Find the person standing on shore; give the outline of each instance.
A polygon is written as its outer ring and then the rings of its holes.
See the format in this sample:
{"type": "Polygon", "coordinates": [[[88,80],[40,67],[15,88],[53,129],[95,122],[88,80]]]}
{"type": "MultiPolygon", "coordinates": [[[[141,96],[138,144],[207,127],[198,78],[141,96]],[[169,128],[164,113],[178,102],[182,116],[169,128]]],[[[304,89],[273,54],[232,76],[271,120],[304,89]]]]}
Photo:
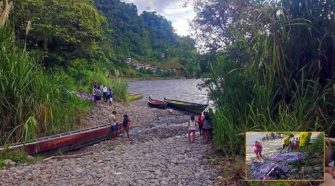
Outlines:
{"type": "Polygon", "coordinates": [[[302,149],[306,150],[308,148],[308,144],[310,140],[312,133],[308,132],[310,133],[306,132],[300,132],[299,137],[300,135],[300,145],[299,143],[300,149],[302,149]]]}
{"type": "Polygon", "coordinates": [[[283,147],[281,151],[280,151],[281,153],[283,149],[284,150],[287,146],[288,149],[287,151],[289,151],[292,147],[291,138],[292,138],[295,136],[292,134],[288,135],[284,138],[284,140],[283,147]]]}
{"type": "Polygon", "coordinates": [[[110,104],[114,103],[113,102],[113,93],[111,88],[109,88],[107,94],[107,99],[110,104]]]}
{"type": "Polygon", "coordinates": [[[262,146],[260,142],[256,141],[255,142],[253,145],[253,148],[254,152],[256,155],[257,160],[263,161],[261,160],[263,160],[262,153],[262,146]]]}
{"type": "Polygon", "coordinates": [[[111,125],[112,132],[112,136],[113,138],[117,137],[118,128],[116,120],[116,111],[113,111],[111,115],[109,115],[109,121],[111,125]]]}
{"type": "Polygon", "coordinates": [[[99,87],[98,87],[94,89],[94,102],[101,100],[101,91],[99,87]]]}
{"type": "Polygon", "coordinates": [[[190,142],[194,142],[195,141],[195,137],[196,123],[194,115],[193,116],[192,114],[191,119],[188,124],[188,138],[190,142]]]}
{"type": "Polygon", "coordinates": [[[200,136],[202,136],[202,132],[203,122],[202,114],[201,113],[198,117],[198,121],[199,129],[200,136]]]}
{"type": "Polygon", "coordinates": [[[123,117],[124,118],[123,121],[123,136],[125,139],[129,139],[129,128],[130,122],[129,118],[127,114],[124,114],[123,117]]]}
{"type": "Polygon", "coordinates": [[[299,150],[300,148],[300,141],[298,136],[296,139],[296,144],[295,142],[296,146],[296,149],[299,150]]]}
{"type": "Polygon", "coordinates": [[[107,90],[108,92],[107,86],[103,85],[103,90],[102,88],[103,94],[103,98],[106,103],[107,101],[107,90]]]}
{"type": "Polygon", "coordinates": [[[209,121],[209,117],[208,113],[204,113],[203,128],[204,134],[204,138],[207,143],[209,141],[211,137],[210,134],[211,136],[211,131],[212,127],[211,124],[212,124],[210,120],[209,121]]]}

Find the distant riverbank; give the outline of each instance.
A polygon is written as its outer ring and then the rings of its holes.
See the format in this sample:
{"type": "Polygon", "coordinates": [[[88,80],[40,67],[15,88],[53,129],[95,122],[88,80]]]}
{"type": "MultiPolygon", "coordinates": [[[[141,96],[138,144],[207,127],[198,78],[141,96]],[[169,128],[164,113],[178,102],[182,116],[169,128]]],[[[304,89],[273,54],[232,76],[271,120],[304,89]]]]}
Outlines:
{"type": "Polygon", "coordinates": [[[153,80],[175,80],[182,79],[180,80],[187,79],[191,79],[193,78],[179,77],[139,77],[137,78],[126,78],[124,79],[128,82],[138,81],[153,80]]]}

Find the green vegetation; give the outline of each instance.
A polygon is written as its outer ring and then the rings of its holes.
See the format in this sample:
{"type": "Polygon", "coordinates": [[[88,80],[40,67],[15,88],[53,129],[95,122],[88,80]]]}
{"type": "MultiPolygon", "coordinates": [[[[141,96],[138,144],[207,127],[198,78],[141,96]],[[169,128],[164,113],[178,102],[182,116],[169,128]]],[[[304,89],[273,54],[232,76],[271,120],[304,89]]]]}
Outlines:
{"type": "Polygon", "coordinates": [[[140,99],[143,98],[143,94],[128,94],[127,96],[127,100],[126,98],[127,102],[132,102],[140,99]]]}
{"type": "Polygon", "coordinates": [[[80,114],[87,109],[88,104],[68,92],[71,88],[66,82],[66,78],[60,73],[46,73],[37,65],[35,59],[28,53],[15,46],[15,37],[10,26],[7,25],[0,28],[0,33],[1,37],[0,44],[2,46],[0,52],[0,101],[0,105],[1,135],[0,143],[19,141],[23,139],[27,140],[41,135],[50,134],[69,129],[73,126],[77,124],[76,119],[80,114]]]}
{"type": "MultiPolygon", "coordinates": [[[[158,67],[174,68],[178,67],[182,67],[184,70],[182,75],[193,77],[201,71],[198,65],[198,55],[194,46],[194,41],[188,37],[181,37],[176,35],[170,22],[155,12],[144,12],[138,16],[138,11],[135,5],[122,2],[119,0],[93,0],[97,8],[105,18],[106,20],[103,25],[103,29],[104,35],[102,43],[102,50],[105,55],[105,66],[110,66],[111,61],[113,68],[121,69],[122,75],[131,76],[144,76],[147,74],[152,75],[152,73],[143,71],[139,72],[135,71],[123,70],[128,68],[125,63],[128,57],[132,57],[133,61],[142,62],[146,64],[152,64],[158,67]]],[[[161,74],[160,76],[174,75],[176,74],[161,74]]]]}
{"type": "Polygon", "coordinates": [[[310,144],[307,149],[307,152],[312,153],[316,153],[318,156],[323,157],[324,155],[324,143],[325,137],[323,133],[321,133],[317,138],[317,142],[315,143],[310,144]]]}
{"type": "Polygon", "coordinates": [[[334,84],[334,67],[335,42],[334,1],[319,0],[315,1],[292,0],[270,1],[256,1],[252,0],[244,1],[216,0],[209,3],[204,2],[196,5],[198,12],[193,24],[198,33],[197,37],[208,51],[207,59],[211,59],[209,79],[205,80],[202,86],[210,90],[210,98],[215,101],[218,108],[214,121],[214,136],[216,144],[228,155],[244,154],[244,138],[239,134],[248,131],[325,131],[329,135],[335,135],[334,119],[335,113],[334,101],[335,97],[334,84]]]}
{"type": "Polygon", "coordinates": [[[28,163],[33,163],[39,161],[41,158],[38,156],[29,158],[27,154],[23,151],[18,150],[12,151],[14,150],[10,150],[6,149],[8,150],[0,151],[0,168],[4,167],[5,165],[5,160],[8,159],[12,160],[13,161],[16,163],[21,163],[19,164],[28,163]]]}
{"type": "Polygon", "coordinates": [[[91,1],[74,1],[70,3],[66,1],[35,1],[25,0],[23,1],[1,1],[0,33],[0,114],[1,125],[0,130],[0,144],[3,144],[28,140],[41,136],[48,135],[70,130],[80,124],[80,117],[88,111],[90,105],[76,96],[73,92],[78,91],[90,92],[93,82],[103,83],[112,87],[115,92],[116,100],[126,100],[127,90],[127,84],[121,80],[110,81],[110,72],[101,65],[94,53],[99,50],[93,50],[102,34],[101,23],[103,19],[91,1]]]}
{"type": "Polygon", "coordinates": [[[180,37],[175,34],[170,22],[163,17],[154,12],[143,12],[139,16],[135,5],[122,2],[118,0],[75,0],[71,1],[61,0],[50,1],[40,0],[26,0],[14,1],[0,0],[1,4],[0,31],[0,66],[0,108],[2,124],[0,130],[0,144],[29,140],[40,136],[47,135],[69,130],[80,123],[80,117],[88,111],[90,105],[76,96],[75,92],[91,92],[92,83],[101,83],[113,88],[114,95],[116,101],[130,101],[138,98],[133,96],[127,96],[128,87],[126,82],[117,77],[147,77],[155,76],[162,77],[175,76],[175,73],[166,72],[157,75],[149,71],[137,71],[124,63],[128,57],[132,57],[133,61],[156,66],[160,68],[179,68],[184,69],[180,75],[194,76],[199,74],[198,55],[194,46],[194,41],[188,37],[180,37]]]}
{"type": "Polygon", "coordinates": [[[101,23],[102,25],[103,18],[96,9],[93,3],[89,0],[74,0],[70,1],[64,0],[55,0],[51,1],[39,0],[21,0],[14,2],[15,9],[13,12],[12,17],[14,21],[16,34],[17,38],[25,42],[29,51],[33,51],[38,53],[42,59],[41,61],[44,66],[49,67],[59,66],[66,67],[72,62],[70,61],[80,58],[91,59],[95,59],[102,53],[99,52],[98,41],[101,40],[102,34],[101,23]]]}

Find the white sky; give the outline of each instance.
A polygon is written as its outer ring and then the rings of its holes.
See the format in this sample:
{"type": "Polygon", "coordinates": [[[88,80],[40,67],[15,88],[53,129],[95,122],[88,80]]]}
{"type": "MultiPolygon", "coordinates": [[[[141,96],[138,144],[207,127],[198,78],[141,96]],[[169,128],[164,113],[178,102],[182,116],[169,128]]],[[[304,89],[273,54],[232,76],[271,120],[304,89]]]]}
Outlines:
{"type": "Polygon", "coordinates": [[[171,21],[176,33],[181,36],[185,36],[190,34],[190,28],[189,21],[190,21],[194,18],[195,14],[194,10],[191,6],[183,7],[183,0],[120,0],[122,1],[135,4],[139,10],[139,14],[143,11],[155,11],[160,15],[164,16],[167,20],[171,21]]]}

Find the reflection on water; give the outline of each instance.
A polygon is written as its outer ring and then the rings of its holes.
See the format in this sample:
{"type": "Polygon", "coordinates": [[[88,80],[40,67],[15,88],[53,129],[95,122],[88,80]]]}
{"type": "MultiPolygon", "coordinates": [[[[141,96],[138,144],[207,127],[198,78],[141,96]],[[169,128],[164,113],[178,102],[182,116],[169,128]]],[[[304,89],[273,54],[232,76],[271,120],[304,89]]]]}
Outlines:
{"type": "Polygon", "coordinates": [[[129,88],[129,93],[140,93],[145,94],[143,98],[135,103],[141,105],[146,104],[150,94],[153,98],[160,99],[164,99],[164,97],[170,99],[178,99],[192,102],[201,103],[208,103],[207,95],[207,91],[198,89],[197,85],[202,82],[202,80],[196,79],[187,79],[185,80],[154,80],[138,81],[128,82],[129,88]]]}

